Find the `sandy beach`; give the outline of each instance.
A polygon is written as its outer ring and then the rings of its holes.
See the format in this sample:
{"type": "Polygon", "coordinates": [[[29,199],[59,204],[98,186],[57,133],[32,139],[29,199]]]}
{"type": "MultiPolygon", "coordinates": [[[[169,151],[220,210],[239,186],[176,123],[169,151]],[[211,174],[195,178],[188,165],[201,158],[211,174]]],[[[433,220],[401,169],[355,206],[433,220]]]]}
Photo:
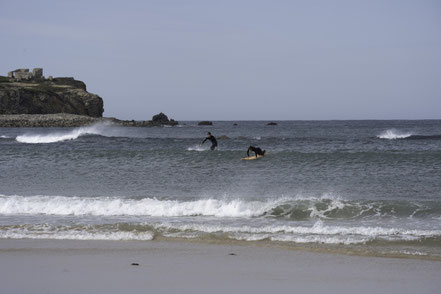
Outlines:
{"type": "Polygon", "coordinates": [[[0,240],[0,282],[2,286],[2,293],[209,293],[266,293],[270,291],[289,291],[293,293],[317,293],[321,291],[332,293],[441,293],[441,282],[439,274],[441,270],[441,262],[424,260],[351,256],[336,254],[310,252],[255,246],[164,241],[137,242],[42,240],[0,240]]]}

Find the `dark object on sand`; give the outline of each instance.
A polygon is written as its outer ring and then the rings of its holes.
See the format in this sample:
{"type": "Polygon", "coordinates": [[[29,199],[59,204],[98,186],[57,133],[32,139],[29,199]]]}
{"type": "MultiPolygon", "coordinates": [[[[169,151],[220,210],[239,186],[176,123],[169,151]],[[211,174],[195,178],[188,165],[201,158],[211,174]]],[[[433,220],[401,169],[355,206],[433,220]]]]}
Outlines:
{"type": "Polygon", "coordinates": [[[135,266],[139,266],[139,263],[133,263],[130,265],[135,266]]]}
{"type": "Polygon", "coordinates": [[[197,124],[199,125],[212,125],[214,124],[210,121],[202,121],[197,124]]]}
{"type": "Polygon", "coordinates": [[[233,256],[237,255],[234,253],[229,253],[228,255],[233,256]]]}

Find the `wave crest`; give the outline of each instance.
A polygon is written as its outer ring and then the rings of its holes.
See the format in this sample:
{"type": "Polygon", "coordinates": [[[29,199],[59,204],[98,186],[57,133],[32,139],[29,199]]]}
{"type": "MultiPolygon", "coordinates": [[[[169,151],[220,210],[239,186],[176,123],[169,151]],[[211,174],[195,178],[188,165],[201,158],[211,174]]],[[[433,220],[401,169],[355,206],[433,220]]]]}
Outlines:
{"type": "Polygon", "coordinates": [[[395,129],[389,129],[383,132],[379,135],[377,137],[381,139],[391,139],[389,140],[396,139],[402,139],[407,138],[412,136],[414,134],[407,132],[401,132],[395,129]]]}
{"type": "Polygon", "coordinates": [[[74,140],[84,135],[104,135],[104,128],[109,125],[104,123],[101,123],[90,126],[76,128],[67,132],[57,132],[46,134],[28,134],[20,135],[16,137],[16,141],[21,143],[36,144],[53,143],[71,140],[74,140]]]}
{"type": "Polygon", "coordinates": [[[334,197],[306,198],[289,198],[271,199],[260,201],[253,201],[241,199],[204,199],[189,201],[167,200],[161,200],[154,198],[134,199],[102,197],[91,198],[81,197],[49,196],[0,196],[0,214],[9,215],[18,214],[39,215],[66,215],[81,216],[85,215],[98,216],[137,216],[160,217],[177,217],[200,216],[229,217],[239,218],[262,217],[296,221],[314,219],[321,219],[325,220],[336,219],[378,218],[389,217],[416,218],[441,218],[441,204],[434,202],[382,201],[349,201],[334,197]]]}
{"type": "Polygon", "coordinates": [[[18,196],[0,196],[0,214],[22,214],[71,215],[80,216],[84,215],[101,216],[146,216],[161,217],[200,216],[231,217],[250,217],[261,216],[272,207],[277,206],[277,201],[262,202],[257,201],[204,199],[192,201],[160,200],[153,198],[147,198],[138,200],[119,198],[91,198],[56,196],[30,196],[26,197],[18,196]]]}

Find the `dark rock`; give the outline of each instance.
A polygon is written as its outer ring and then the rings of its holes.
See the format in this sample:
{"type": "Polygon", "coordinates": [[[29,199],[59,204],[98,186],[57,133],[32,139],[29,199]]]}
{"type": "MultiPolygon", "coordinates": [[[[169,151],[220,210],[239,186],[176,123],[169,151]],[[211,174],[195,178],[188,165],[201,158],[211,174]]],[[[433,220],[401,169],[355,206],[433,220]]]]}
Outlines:
{"type": "Polygon", "coordinates": [[[238,126],[238,124],[236,123],[234,123],[233,126],[238,126]]]}
{"type": "Polygon", "coordinates": [[[130,265],[135,266],[139,266],[139,263],[133,263],[130,265]]]}
{"type": "Polygon", "coordinates": [[[78,115],[62,113],[57,114],[45,114],[41,115],[37,114],[30,114],[8,115],[0,115],[0,127],[75,127],[93,124],[99,122],[113,122],[114,119],[98,118],[87,116],[78,115]]]}
{"type": "MultiPolygon", "coordinates": [[[[120,120],[115,118],[103,117],[94,117],[63,113],[56,114],[30,114],[8,115],[0,115],[0,127],[76,127],[89,125],[97,123],[109,123],[120,126],[143,127],[149,127],[158,126],[158,124],[151,121],[120,120]]],[[[169,123],[169,125],[174,125],[178,123],[175,121],[169,123]]]]}
{"type": "Polygon", "coordinates": [[[108,122],[122,126],[147,127],[167,125],[173,126],[179,124],[176,120],[170,119],[162,112],[154,116],[151,121],[119,120],[115,118],[103,118],[102,115],[104,111],[102,98],[96,95],[86,92],[86,84],[71,77],[61,77],[46,79],[42,76],[42,68],[35,68],[31,74],[28,69],[20,69],[9,73],[9,77],[0,76],[0,127],[74,127],[88,125],[100,122],[108,122]]]}
{"type": "Polygon", "coordinates": [[[163,113],[162,112],[158,114],[153,116],[152,118],[152,122],[157,123],[168,123],[169,121],[168,116],[163,113]]]}
{"type": "Polygon", "coordinates": [[[210,121],[202,121],[197,124],[199,125],[212,125],[214,124],[210,121]]]}
{"type": "Polygon", "coordinates": [[[235,256],[237,254],[233,253],[229,253],[230,256],[235,256]]]}
{"type": "Polygon", "coordinates": [[[145,122],[147,121],[143,121],[141,126],[145,126],[145,124],[150,124],[154,126],[166,125],[170,125],[173,126],[178,124],[178,122],[172,119],[169,120],[167,116],[163,113],[162,112],[158,114],[153,116],[151,121],[145,122]]]}
{"type": "Polygon", "coordinates": [[[81,115],[85,115],[93,117],[101,117],[104,111],[102,98],[97,95],[86,92],[86,86],[83,82],[74,80],[73,78],[56,78],[51,81],[46,79],[23,81],[17,82],[15,78],[0,77],[0,114],[50,114],[65,113],[81,115]]]}
{"type": "Polygon", "coordinates": [[[274,122],[270,122],[266,125],[270,126],[274,126],[278,124],[274,122]]]}

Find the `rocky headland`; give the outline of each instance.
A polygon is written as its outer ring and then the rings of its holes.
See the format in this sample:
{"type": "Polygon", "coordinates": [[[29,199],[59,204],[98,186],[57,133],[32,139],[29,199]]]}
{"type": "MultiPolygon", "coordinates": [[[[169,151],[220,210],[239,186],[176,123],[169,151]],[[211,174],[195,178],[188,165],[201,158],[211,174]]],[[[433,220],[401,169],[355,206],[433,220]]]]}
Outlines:
{"type": "Polygon", "coordinates": [[[169,118],[162,113],[154,116],[151,120],[146,121],[124,120],[103,117],[104,107],[103,99],[97,95],[87,92],[85,83],[69,77],[44,78],[42,68],[36,68],[31,72],[27,69],[19,69],[8,73],[8,76],[0,76],[0,127],[74,127],[92,124],[99,122],[108,122],[123,126],[129,126],[144,127],[166,125],[176,125],[179,123],[169,118]]]}
{"type": "Polygon", "coordinates": [[[108,117],[95,117],[65,113],[58,113],[56,114],[24,114],[4,115],[0,115],[0,127],[76,127],[94,124],[97,123],[109,123],[120,126],[147,127],[167,125],[175,125],[179,124],[175,120],[161,121],[156,121],[152,120],[146,121],[122,120],[108,117]]]}

